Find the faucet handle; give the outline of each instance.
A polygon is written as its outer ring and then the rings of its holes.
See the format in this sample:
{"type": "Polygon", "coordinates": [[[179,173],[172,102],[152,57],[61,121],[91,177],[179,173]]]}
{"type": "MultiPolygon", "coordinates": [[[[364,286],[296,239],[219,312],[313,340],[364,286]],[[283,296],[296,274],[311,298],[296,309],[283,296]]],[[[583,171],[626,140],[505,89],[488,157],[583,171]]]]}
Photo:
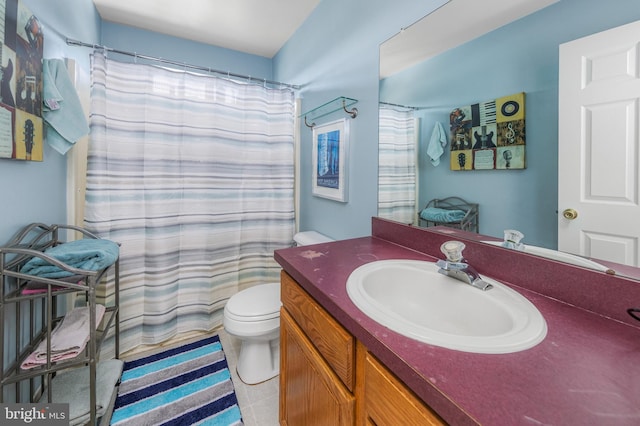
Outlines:
{"type": "Polygon", "coordinates": [[[442,244],[440,248],[442,253],[445,254],[448,261],[456,263],[464,261],[462,254],[462,252],[466,246],[465,244],[459,241],[455,241],[451,240],[453,241],[448,241],[442,244]]]}
{"type": "Polygon", "coordinates": [[[517,250],[522,251],[524,250],[524,244],[520,242],[524,236],[524,234],[517,230],[512,229],[504,230],[504,241],[502,244],[503,247],[517,250]]]}

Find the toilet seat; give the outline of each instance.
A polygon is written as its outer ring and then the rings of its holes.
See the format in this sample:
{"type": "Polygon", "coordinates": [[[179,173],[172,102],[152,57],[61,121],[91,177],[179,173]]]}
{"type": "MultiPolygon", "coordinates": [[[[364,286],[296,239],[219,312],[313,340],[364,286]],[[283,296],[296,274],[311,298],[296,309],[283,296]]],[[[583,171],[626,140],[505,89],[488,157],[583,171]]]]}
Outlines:
{"type": "Polygon", "coordinates": [[[281,304],[280,297],[280,283],[270,283],[266,284],[257,285],[241,291],[232,296],[228,301],[225,307],[225,316],[231,319],[242,322],[265,321],[279,317],[281,304]]]}

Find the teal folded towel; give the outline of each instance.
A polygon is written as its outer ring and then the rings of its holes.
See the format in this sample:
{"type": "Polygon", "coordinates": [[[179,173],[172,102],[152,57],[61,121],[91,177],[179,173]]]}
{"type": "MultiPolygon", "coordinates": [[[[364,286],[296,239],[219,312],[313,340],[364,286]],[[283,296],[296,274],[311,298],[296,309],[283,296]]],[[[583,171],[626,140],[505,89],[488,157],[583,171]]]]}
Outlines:
{"type": "Polygon", "coordinates": [[[460,221],[464,218],[467,213],[463,210],[453,210],[431,207],[423,209],[420,213],[420,217],[425,220],[429,221],[438,222],[451,223],[460,221]]]}
{"type": "MultiPolygon", "coordinates": [[[[119,255],[119,247],[116,243],[109,240],[101,239],[83,239],[64,243],[45,250],[45,254],[73,268],[92,271],[100,270],[113,264],[117,259],[119,255]]],[[[47,260],[39,257],[32,257],[21,269],[22,273],[49,278],[61,278],[70,276],[74,274],[48,262],[47,260]]]]}

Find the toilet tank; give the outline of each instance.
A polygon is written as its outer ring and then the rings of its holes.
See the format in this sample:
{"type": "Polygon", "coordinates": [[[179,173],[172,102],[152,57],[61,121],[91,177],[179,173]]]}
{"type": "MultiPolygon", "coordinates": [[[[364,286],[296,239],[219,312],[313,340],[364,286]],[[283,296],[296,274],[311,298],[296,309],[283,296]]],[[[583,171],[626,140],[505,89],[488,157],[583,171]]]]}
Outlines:
{"type": "Polygon", "coordinates": [[[294,234],[294,240],[297,246],[304,246],[309,245],[335,241],[333,239],[316,231],[305,231],[294,234]]]}

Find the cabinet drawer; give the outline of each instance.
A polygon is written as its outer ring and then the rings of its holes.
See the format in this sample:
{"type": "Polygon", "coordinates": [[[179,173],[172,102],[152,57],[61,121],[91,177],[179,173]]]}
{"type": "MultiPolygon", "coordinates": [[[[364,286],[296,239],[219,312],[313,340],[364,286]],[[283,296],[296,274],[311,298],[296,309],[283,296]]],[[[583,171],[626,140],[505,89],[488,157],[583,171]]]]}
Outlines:
{"type": "Polygon", "coordinates": [[[328,364],[348,389],[353,392],[355,383],[354,373],[355,351],[355,341],[352,335],[341,326],[322,308],[312,299],[310,295],[297,284],[286,272],[282,271],[281,276],[281,296],[282,304],[328,364]]]}
{"type": "Polygon", "coordinates": [[[365,356],[364,377],[364,424],[373,424],[378,426],[413,425],[445,425],[446,423],[433,411],[419,399],[384,366],[368,352],[365,356]]]}

